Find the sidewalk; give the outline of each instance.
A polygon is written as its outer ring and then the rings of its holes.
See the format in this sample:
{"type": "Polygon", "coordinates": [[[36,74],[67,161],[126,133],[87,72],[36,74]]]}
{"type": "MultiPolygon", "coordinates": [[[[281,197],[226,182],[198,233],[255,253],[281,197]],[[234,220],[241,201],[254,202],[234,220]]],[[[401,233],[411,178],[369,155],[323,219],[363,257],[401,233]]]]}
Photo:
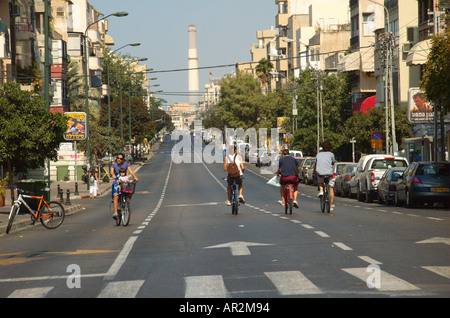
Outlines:
{"type": "MultiPolygon", "coordinates": [[[[66,216],[85,209],[83,205],[83,199],[90,199],[90,194],[86,184],[80,180],[78,183],[78,194],[75,194],[75,181],[55,181],[51,183],[50,201],[56,201],[62,203],[65,209],[66,216]],[[58,195],[58,185],[63,191],[63,202],[58,195]],[[67,202],[67,190],[69,190],[69,202],[67,202]]],[[[11,207],[11,202],[10,193],[8,190],[6,197],[6,206],[0,207],[0,236],[5,235],[5,231],[7,226],[11,207]]],[[[11,232],[17,229],[23,228],[32,225],[30,213],[19,213],[14,222],[11,232]]],[[[96,196],[102,196],[110,192],[112,185],[112,181],[105,183],[100,180],[99,189],[96,196]]],[[[143,159],[132,164],[131,167],[135,172],[148,160],[153,157],[154,152],[150,152],[150,154],[144,156],[143,159]]],[[[41,225],[40,224],[39,220],[35,224],[41,225]]],[[[14,197],[17,198],[17,192],[14,197]]]]}

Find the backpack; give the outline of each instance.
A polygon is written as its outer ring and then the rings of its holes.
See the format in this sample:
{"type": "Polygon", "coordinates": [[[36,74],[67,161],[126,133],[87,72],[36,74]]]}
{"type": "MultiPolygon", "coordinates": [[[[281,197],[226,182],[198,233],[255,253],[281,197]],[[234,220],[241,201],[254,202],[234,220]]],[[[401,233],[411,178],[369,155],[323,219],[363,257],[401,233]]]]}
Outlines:
{"type": "Polygon", "coordinates": [[[236,178],[240,177],[240,172],[238,167],[235,161],[237,154],[235,154],[233,162],[232,162],[229,164],[227,169],[228,173],[228,177],[232,178],[236,178]]]}

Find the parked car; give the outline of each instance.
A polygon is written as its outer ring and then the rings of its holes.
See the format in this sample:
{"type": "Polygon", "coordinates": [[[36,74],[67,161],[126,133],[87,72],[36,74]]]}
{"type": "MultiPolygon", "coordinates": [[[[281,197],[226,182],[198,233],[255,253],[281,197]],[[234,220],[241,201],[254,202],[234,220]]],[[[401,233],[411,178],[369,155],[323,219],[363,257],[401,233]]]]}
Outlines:
{"type": "Polygon", "coordinates": [[[299,178],[300,178],[302,182],[306,184],[305,179],[306,181],[306,175],[311,164],[315,158],[313,157],[305,157],[305,160],[304,160],[300,170],[299,173],[299,178]]]}
{"type": "Polygon", "coordinates": [[[303,166],[303,175],[304,177],[303,182],[306,184],[311,184],[313,181],[313,175],[316,159],[317,158],[311,158],[309,165],[306,162],[303,166]]]}
{"type": "Polygon", "coordinates": [[[403,157],[396,157],[388,155],[378,154],[373,155],[362,156],[357,165],[357,169],[354,177],[350,181],[350,187],[351,195],[355,193],[358,200],[368,202],[372,202],[377,194],[377,185],[383,174],[388,168],[395,167],[407,167],[408,163],[407,159],[403,157]]]}
{"type": "Polygon", "coordinates": [[[265,151],[260,151],[257,160],[256,166],[260,167],[264,165],[269,166],[271,163],[271,153],[267,151],[263,150],[265,151]]]}
{"type": "Polygon", "coordinates": [[[316,159],[315,158],[308,169],[306,176],[306,184],[310,184],[317,185],[317,173],[315,173],[316,161],[316,159]]]}
{"type": "Polygon", "coordinates": [[[406,202],[407,207],[413,207],[417,204],[422,203],[433,204],[438,203],[442,203],[447,210],[450,204],[450,180],[450,162],[413,162],[404,172],[401,178],[397,181],[396,186],[395,203],[399,206],[402,202],[406,202]]]}
{"type": "Polygon", "coordinates": [[[303,157],[303,153],[301,151],[297,150],[290,150],[289,153],[289,155],[295,158],[295,159],[299,159],[299,158],[303,157]]]}
{"type": "Polygon", "coordinates": [[[341,163],[343,166],[340,174],[336,176],[334,191],[335,189],[335,194],[339,196],[348,196],[349,190],[349,182],[350,180],[355,174],[357,164],[356,163],[352,163],[346,162],[348,163],[341,163]]]}
{"type": "Polygon", "coordinates": [[[395,200],[396,184],[399,178],[401,178],[406,167],[397,167],[386,170],[378,184],[378,189],[377,202],[381,204],[384,203],[388,205],[392,202],[393,204],[395,200]]]}

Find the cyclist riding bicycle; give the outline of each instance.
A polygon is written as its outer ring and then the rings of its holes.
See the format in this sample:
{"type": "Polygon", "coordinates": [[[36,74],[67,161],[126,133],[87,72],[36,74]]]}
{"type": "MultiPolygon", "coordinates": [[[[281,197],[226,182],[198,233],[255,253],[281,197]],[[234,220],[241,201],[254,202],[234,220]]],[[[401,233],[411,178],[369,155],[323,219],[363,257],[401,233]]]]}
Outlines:
{"type": "Polygon", "coordinates": [[[281,187],[280,188],[281,199],[279,203],[284,206],[285,204],[284,200],[285,196],[285,189],[284,185],[289,184],[287,183],[292,183],[294,187],[294,191],[293,195],[294,197],[293,204],[295,208],[298,208],[299,206],[297,202],[298,191],[299,177],[298,179],[299,169],[298,162],[294,158],[289,155],[289,149],[283,149],[282,153],[282,157],[279,161],[279,167],[276,173],[278,177],[281,173],[280,183],[281,187]]]}
{"type": "Polygon", "coordinates": [[[243,196],[243,174],[245,169],[242,157],[237,153],[237,149],[235,145],[229,147],[230,152],[225,158],[223,167],[224,171],[228,171],[228,167],[232,164],[236,164],[239,171],[239,176],[235,177],[227,176],[227,184],[228,182],[227,191],[227,201],[224,203],[228,206],[232,205],[231,204],[231,198],[232,190],[231,188],[234,181],[236,181],[236,183],[239,187],[239,201],[245,205],[245,200],[243,196]]]}
{"type": "MultiPolygon", "coordinates": [[[[117,214],[119,202],[119,188],[118,175],[120,178],[120,174],[119,170],[122,168],[126,169],[126,171],[130,173],[137,182],[138,178],[133,171],[130,166],[126,161],[125,163],[125,154],[121,153],[117,155],[117,162],[112,165],[111,168],[110,174],[111,174],[114,180],[112,186],[112,194],[114,205],[114,213],[113,218],[116,219],[118,218],[118,212],[117,214]]],[[[128,193],[128,198],[131,199],[132,195],[128,193]]]]}
{"type": "Polygon", "coordinates": [[[331,151],[331,143],[328,141],[324,141],[322,144],[323,151],[319,152],[316,156],[316,164],[314,173],[317,173],[317,178],[319,186],[319,190],[318,197],[323,196],[323,191],[324,183],[325,179],[329,179],[330,208],[330,211],[333,211],[334,207],[334,189],[333,166],[335,164],[336,160],[334,155],[331,151]]]}

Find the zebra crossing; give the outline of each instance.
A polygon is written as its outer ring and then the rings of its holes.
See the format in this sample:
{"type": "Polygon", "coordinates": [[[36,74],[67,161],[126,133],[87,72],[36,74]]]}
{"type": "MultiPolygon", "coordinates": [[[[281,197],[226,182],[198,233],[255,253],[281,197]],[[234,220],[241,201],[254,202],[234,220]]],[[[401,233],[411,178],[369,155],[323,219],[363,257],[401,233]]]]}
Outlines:
{"type": "MultiPolygon", "coordinates": [[[[317,297],[331,295],[343,294],[388,295],[393,292],[397,295],[433,295],[433,285],[428,286],[422,284],[418,286],[390,273],[380,270],[380,281],[378,286],[370,284],[372,272],[364,267],[356,268],[341,268],[341,272],[345,274],[347,279],[357,279],[351,282],[352,289],[342,290],[336,286],[320,285],[316,282],[317,276],[309,277],[300,271],[295,270],[285,271],[271,271],[262,273],[256,277],[261,280],[266,280],[263,285],[267,289],[261,290],[249,283],[244,290],[230,290],[227,285],[233,278],[220,275],[188,276],[184,277],[184,298],[239,298],[246,294],[251,295],[255,291],[268,297],[317,297]],[[268,287],[267,282],[273,287],[268,287]]],[[[126,281],[114,281],[106,283],[99,291],[97,298],[125,298],[146,297],[146,288],[152,288],[151,284],[143,289],[146,280],[130,280],[126,281]]],[[[58,297],[58,291],[59,286],[30,287],[11,291],[8,298],[35,298],[58,297]]],[[[448,285],[450,277],[450,266],[422,266],[421,269],[425,270],[442,280],[442,285],[448,285]]]]}

